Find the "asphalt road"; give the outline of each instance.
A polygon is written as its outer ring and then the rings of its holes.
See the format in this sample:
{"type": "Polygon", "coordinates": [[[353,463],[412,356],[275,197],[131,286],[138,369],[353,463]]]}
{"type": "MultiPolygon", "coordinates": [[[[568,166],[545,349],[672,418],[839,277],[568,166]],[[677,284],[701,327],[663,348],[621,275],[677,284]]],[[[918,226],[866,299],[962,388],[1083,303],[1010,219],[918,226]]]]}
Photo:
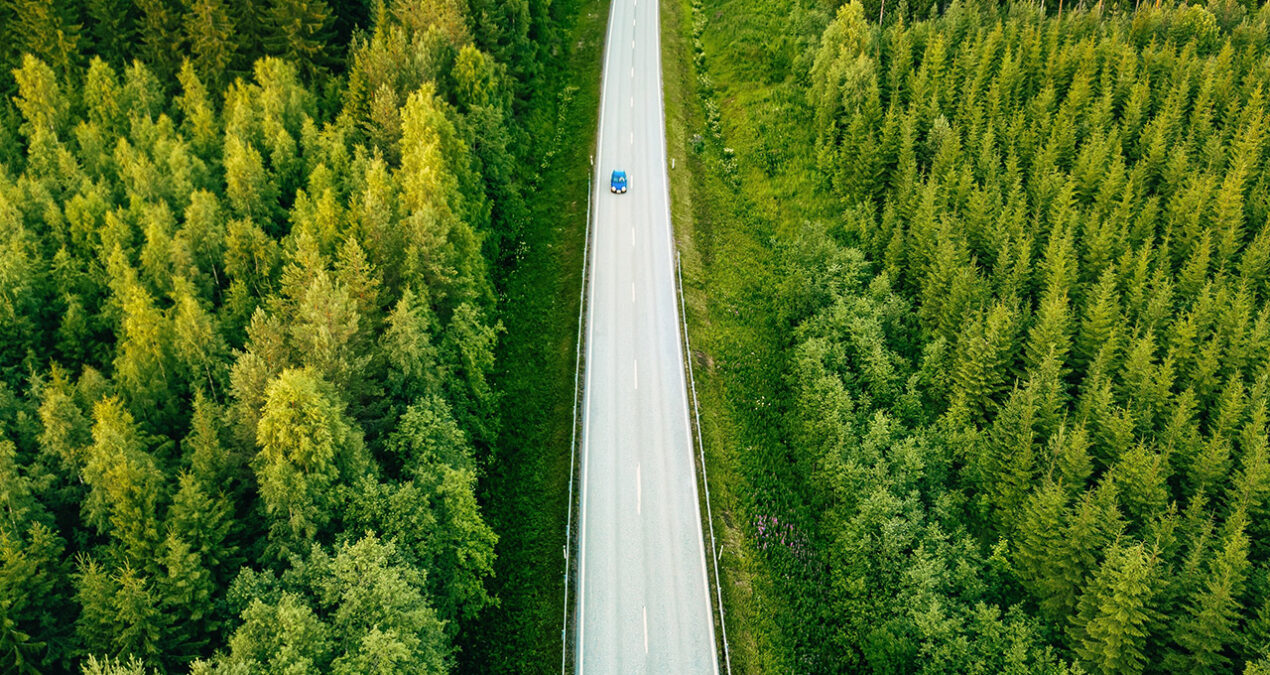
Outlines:
{"type": "Polygon", "coordinates": [[[660,74],[658,3],[654,0],[612,0],[606,45],[593,199],[595,222],[592,241],[583,421],[576,643],[576,666],[579,673],[718,673],[690,434],[674,266],[660,74]],[[628,171],[629,192],[615,196],[609,192],[609,175],[614,168],[628,171]]]}

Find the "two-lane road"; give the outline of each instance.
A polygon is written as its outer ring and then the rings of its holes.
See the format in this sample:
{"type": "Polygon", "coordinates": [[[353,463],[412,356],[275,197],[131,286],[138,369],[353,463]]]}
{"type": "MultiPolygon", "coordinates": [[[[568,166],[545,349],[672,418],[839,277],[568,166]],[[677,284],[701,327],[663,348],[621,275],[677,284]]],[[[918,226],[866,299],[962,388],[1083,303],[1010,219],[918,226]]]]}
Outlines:
{"type": "Polygon", "coordinates": [[[582,673],[718,673],[690,432],[675,281],[674,250],[670,219],[659,45],[659,8],[656,0],[612,0],[606,44],[595,182],[583,430],[575,667],[582,673]],[[629,174],[629,191],[619,196],[609,193],[609,173],[622,168],[629,174]]]}

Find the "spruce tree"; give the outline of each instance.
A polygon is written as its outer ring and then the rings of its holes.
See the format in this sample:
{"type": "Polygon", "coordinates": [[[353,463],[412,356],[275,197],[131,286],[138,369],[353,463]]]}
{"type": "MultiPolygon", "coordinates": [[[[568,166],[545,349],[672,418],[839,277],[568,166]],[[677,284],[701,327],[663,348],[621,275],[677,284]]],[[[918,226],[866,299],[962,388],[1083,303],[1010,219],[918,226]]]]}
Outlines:
{"type": "Polygon", "coordinates": [[[1248,569],[1248,542],[1243,530],[1243,515],[1238,513],[1209,564],[1207,582],[1196,597],[1190,599],[1185,616],[1179,623],[1176,641],[1185,651],[1177,665],[1190,672],[1203,673],[1226,672],[1230,664],[1226,652],[1227,646],[1234,642],[1241,608],[1240,599],[1248,569]]]}
{"type": "Polygon", "coordinates": [[[256,434],[259,451],[253,462],[261,498],[270,521],[270,542],[272,550],[281,558],[302,551],[304,543],[327,532],[327,526],[338,514],[340,496],[338,486],[352,481],[369,470],[361,434],[345,416],[333,390],[311,370],[284,370],[267,387],[256,434]]]}
{"type": "Polygon", "coordinates": [[[327,51],[332,36],[331,29],[332,17],[327,3],[322,0],[269,0],[265,16],[266,31],[262,42],[266,53],[283,58],[300,66],[303,72],[310,75],[325,71],[332,60],[327,51]]]}
{"type": "Polygon", "coordinates": [[[235,72],[239,63],[235,20],[224,0],[186,0],[186,9],[182,19],[184,36],[187,41],[190,55],[189,63],[202,81],[217,92],[224,87],[235,72]]]}
{"type": "Polygon", "coordinates": [[[1092,668],[1105,673],[1140,673],[1147,664],[1146,648],[1156,613],[1154,602],[1157,589],[1160,562],[1155,554],[1143,544],[1117,543],[1110,548],[1104,561],[1081,595],[1070,632],[1075,644],[1074,650],[1082,662],[1092,668]]]}

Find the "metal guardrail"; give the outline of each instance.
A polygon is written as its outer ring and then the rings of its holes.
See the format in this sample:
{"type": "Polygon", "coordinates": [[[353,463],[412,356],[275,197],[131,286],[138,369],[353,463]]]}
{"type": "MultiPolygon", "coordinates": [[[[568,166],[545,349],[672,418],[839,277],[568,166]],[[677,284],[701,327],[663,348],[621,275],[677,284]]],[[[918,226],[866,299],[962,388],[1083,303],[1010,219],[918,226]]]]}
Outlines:
{"type": "Polygon", "coordinates": [[[714,570],[715,590],[721,634],[724,651],[726,672],[731,675],[730,653],[726,630],[725,612],[721,597],[721,579],[718,568],[718,562],[720,551],[716,543],[714,529],[706,464],[704,455],[703,434],[700,420],[699,407],[692,362],[693,360],[688,329],[686,307],[683,291],[681,256],[681,252],[676,248],[676,263],[677,289],[681,306],[680,311],[686,362],[688,371],[695,425],[695,434],[698,447],[701,470],[701,478],[704,490],[708,522],[710,533],[711,556],[714,570]]]}
{"type": "MultiPolygon", "coordinates": [[[[582,389],[581,385],[584,366],[582,361],[583,329],[587,312],[586,293],[588,286],[589,260],[589,241],[591,229],[592,189],[592,179],[588,175],[587,188],[587,206],[580,297],[578,329],[575,356],[575,393],[573,409],[571,441],[569,494],[565,544],[563,552],[565,570],[564,575],[564,596],[562,626],[562,659],[561,670],[562,674],[569,672],[568,667],[569,643],[568,636],[570,608],[569,602],[570,576],[573,560],[570,554],[573,548],[572,516],[574,509],[574,484],[577,479],[575,466],[578,431],[581,422],[578,412],[582,389]]],[[[594,156],[590,162],[594,165],[594,156]]]]}

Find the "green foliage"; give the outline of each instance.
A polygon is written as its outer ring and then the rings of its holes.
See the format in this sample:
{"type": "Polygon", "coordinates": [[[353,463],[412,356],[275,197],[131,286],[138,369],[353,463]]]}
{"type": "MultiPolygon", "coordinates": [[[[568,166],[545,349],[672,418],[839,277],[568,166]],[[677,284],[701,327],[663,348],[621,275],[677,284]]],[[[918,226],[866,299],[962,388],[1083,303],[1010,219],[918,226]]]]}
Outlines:
{"type": "Polygon", "coordinates": [[[315,545],[304,560],[295,562],[277,581],[266,579],[263,588],[256,588],[242,615],[242,623],[229,640],[230,652],[195,672],[219,673],[277,671],[353,673],[372,672],[439,673],[447,671],[451,656],[443,632],[443,625],[429,604],[424,586],[424,573],[401,560],[395,546],[368,535],[355,542],[338,546],[333,556],[315,545]]]}
{"type": "Polygon", "coordinates": [[[337,514],[336,487],[354,480],[369,469],[361,438],[341,411],[333,390],[319,377],[307,370],[285,370],[267,385],[256,435],[260,451],[252,463],[265,511],[271,520],[271,541],[281,556],[299,552],[301,545],[324,532],[329,520],[337,514]]]}
{"type": "Polygon", "coordinates": [[[1263,502],[1267,354],[1262,334],[1270,312],[1262,283],[1268,210],[1259,191],[1270,179],[1265,107],[1267,11],[1219,6],[1053,7],[967,3],[885,6],[855,2],[817,10],[733,0],[713,4],[693,31],[706,138],[693,161],[695,237],[711,283],[707,348],[737,430],[717,454],[735,463],[742,559],[752,545],[762,581],[775,589],[776,671],[986,672],[1009,668],[964,645],[995,644],[993,635],[1010,634],[1027,670],[1239,672],[1263,658],[1264,643],[1242,638],[1261,617],[1267,532],[1243,505],[1263,502]],[[743,34],[775,33],[770,61],[746,58],[743,34]],[[786,139],[779,161],[772,159],[771,135],[786,139]],[[807,50],[788,61],[780,53],[801,42],[807,50]]]}
{"type": "Polygon", "coordinates": [[[219,0],[11,0],[0,8],[0,333],[0,671],[117,673],[309,668],[322,672],[438,672],[452,669],[459,644],[497,599],[491,587],[498,536],[486,522],[477,484],[501,429],[493,377],[500,330],[493,271],[505,262],[499,246],[519,236],[525,210],[515,168],[528,149],[517,125],[512,94],[540,67],[537,40],[555,19],[524,4],[497,8],[519,22],[514,30],[493,26],[493,8],[394,2],[372,17],[368,3],[219,0]],[[368,134],[360,86],[370,81],[378,92],[372,118],[389,126],[368,134]],[[279,578],[254,606],[226,589],[279,578]],[[428,67],[393,72],[412,58],[428,67]]]}
{"type": "Polygon", "coordinates": [[[235,22],[226,3],[219,0],[196,0],[190,2],[183,18],[183,29],[190,55],[186,67],[192,67],[202,81],[218,90],[227,84],[228,77],[236,64],[238,47],[236,43],[235,22]]]}

